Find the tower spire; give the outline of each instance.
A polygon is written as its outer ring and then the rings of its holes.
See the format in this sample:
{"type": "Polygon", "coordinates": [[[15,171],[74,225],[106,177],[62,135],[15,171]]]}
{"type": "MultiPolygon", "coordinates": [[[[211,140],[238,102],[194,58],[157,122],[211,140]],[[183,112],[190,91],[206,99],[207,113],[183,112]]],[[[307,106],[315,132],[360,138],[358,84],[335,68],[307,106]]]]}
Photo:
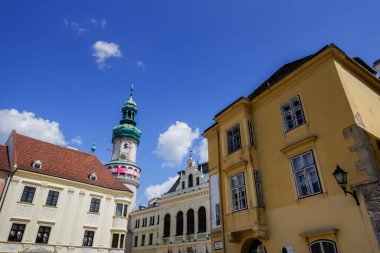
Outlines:
{"type": "Polygon", "coordinates": [[[132,82],[130,90],[130,98],[134,97],[133,96],[134,86],[132,82]]]}

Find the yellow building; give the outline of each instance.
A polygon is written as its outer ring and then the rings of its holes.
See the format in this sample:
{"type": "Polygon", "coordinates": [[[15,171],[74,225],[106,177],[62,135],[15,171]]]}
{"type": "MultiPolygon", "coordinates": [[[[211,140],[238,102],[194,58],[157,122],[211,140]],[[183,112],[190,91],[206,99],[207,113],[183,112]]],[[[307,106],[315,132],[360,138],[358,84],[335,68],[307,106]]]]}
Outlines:
{"type": "Polygon", "coordinates": [[[351,58],[332,43],[316,53],[283,66],[247,97],[241,97],[215,116],[215,123],[203,133],[209,144],[209,165],[212,225],[211,229],[212,252],[244,253],[249,252],[305,252],[320,253],[379,252],[380,232],[380,95],[380,82],[374,71],[359,58],[351,58]],[[337,165],[348,173],[346,195],[332,174],[336,169],[337,165]],[[353,197],[357,193],[359,206],[353,197]]]}

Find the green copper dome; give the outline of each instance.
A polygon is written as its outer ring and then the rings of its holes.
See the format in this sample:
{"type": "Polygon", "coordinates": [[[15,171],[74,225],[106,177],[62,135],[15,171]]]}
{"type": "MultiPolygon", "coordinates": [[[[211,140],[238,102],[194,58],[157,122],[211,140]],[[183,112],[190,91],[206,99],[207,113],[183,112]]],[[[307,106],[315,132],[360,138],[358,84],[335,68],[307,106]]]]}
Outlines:
{"type": "Polygon", "coordinates": [[[113,138],[129,137],[134,139],[139,142],[139,141],[141,134],[141,130],[136,127],[136,123],[135,119],[137,112],[138,111],[136,102],[133,99],[133,86],[132,84],[130,97],[128,100],[124,102],[122,109],[122,118],[119,125],[113,128],[113,138]]]}
{"type": "Polygon", "coordinates": [[[136,126],[129,124],[121,124],[123,125],[115,126],[113,129],[113,134],[112,138],[118,138],[127,137],[135,139],[138,143],[139,142],[141,134],[141,130],[136,127],[136,126]]]}

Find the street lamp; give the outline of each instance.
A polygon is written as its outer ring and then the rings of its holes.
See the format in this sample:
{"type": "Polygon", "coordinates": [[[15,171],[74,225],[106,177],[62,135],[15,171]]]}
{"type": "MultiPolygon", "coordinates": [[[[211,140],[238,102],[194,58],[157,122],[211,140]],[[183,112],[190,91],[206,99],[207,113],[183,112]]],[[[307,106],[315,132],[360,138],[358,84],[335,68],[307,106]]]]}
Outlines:
{"type": "Polygon", "coordinates": [[[335,170],[332,175],[334,176],[337,182],[343,191],[344,191],[345,195],[350,194],[356,201],[356,203],[359,207],[359,203],[357,195],[355,190],[351,191],[353,192],[347,191],[347,175],[348,173],[341,168],[339,167],[341,166],[337,165],[335,170]]]}

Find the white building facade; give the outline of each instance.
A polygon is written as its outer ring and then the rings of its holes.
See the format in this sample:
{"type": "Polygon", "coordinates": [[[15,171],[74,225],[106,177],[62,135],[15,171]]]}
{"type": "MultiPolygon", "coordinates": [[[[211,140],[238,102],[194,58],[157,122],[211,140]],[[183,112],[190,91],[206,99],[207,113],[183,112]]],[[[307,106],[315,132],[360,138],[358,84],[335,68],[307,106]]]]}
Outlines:
{"type": "Polygon", "coordinates": [[[196,165],[194,161],[190,158],[184,171],[178,172],[179,177],[169,191],[145,208],[141,206],[139,211],[130,212],[130,229],[133,233],[132,244],[132,253],[152,252],[163,253],[206,253],[211,252],[210,245],[210,232],[208,170],[208,164],[196,165]]]}
{"type": "Polygon", "coordinates": [[[9,172],[0,201],[0,252],[38,252],[77,253],[81,252],[98,253],[123,253],[127,231],[129,208],[133,194],[129,189],[111,175],[94,155],[40,141],[35,139],[18,134],[14,130],[6,144],[7,155],[3,154],[4,149],[0,149],[0,158],[7,157],[9,172]]]}

